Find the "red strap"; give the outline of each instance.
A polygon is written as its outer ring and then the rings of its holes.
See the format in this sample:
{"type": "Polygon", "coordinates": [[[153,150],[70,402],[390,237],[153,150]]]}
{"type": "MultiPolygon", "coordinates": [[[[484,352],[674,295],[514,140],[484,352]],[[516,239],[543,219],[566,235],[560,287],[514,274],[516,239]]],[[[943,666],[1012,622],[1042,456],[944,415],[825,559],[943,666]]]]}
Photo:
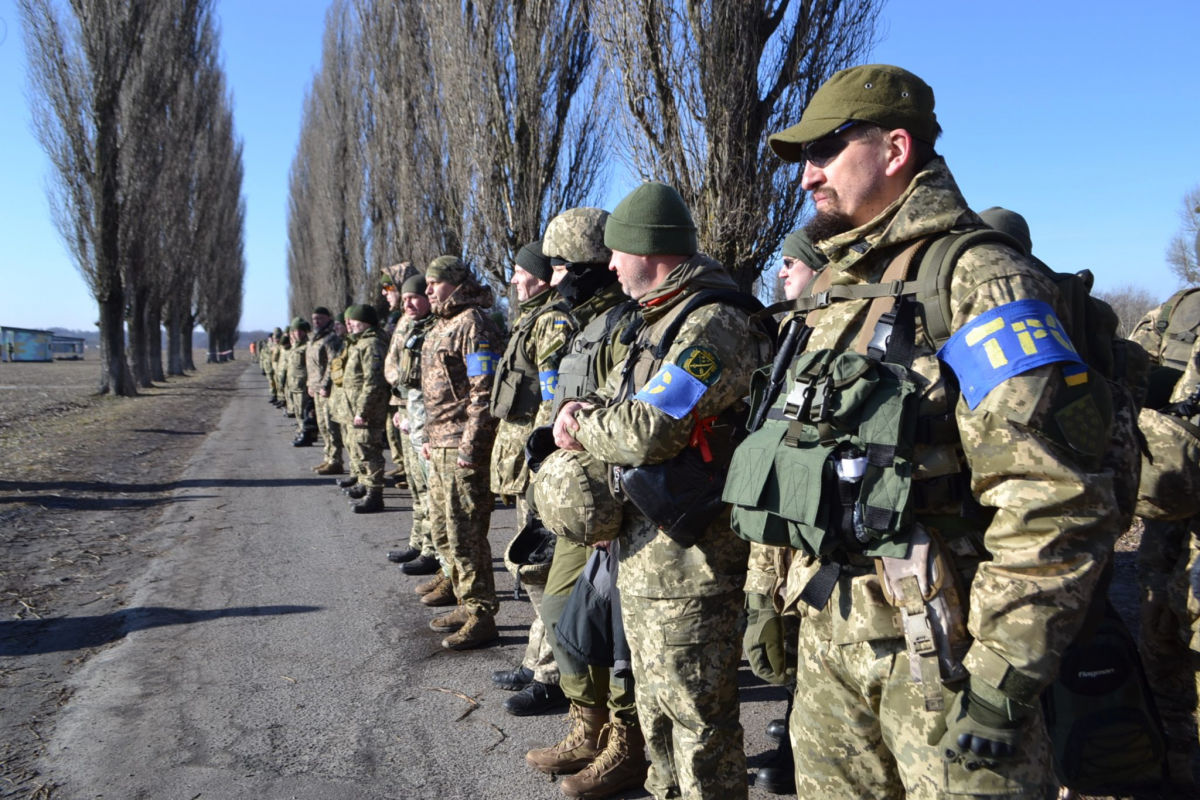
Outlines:
{"type": "Polygon", "coordinates": [[[707,435],[712,432],[713,425],[717,417],[716,415],[701,419],[697,416],[689,441],[689,446],[699,448],[704,463],[710,463],[713,458],[707,435]]]}

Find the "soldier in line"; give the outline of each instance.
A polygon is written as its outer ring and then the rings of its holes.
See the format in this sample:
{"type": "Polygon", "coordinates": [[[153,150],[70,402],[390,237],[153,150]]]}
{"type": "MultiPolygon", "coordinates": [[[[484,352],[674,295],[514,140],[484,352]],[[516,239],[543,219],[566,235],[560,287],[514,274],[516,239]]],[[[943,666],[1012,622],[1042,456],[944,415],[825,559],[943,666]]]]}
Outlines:
{"type": "MultiPolygon", "coordinates": [[[[601,743],[601,733],[612,720],[629,732],[640,728],[634,694],[634,680],[629,671],[583,663],[561,647],[554,632],[567,601],[593,549],[560,536],[556,541],[543,598],[542,616],[560,673],[560,686],[570,703],[568,732],[557,744],[528,751],[525,762],[544,773],[574,775],[563,782],[564,791],[587,791],[589,797],[604,797],[643,783],[647,768],[643,749],[627,745],[637,734],[625,735],[626,747],[611,738],[601,743]]],[[[637,315],[637,305],[622,290],[609,266],[611,252],[603,243],[608,211],[585,207],[566,210],[552,220],[546,230],[542,249],[552,262],[551,284],[568,305],[577,330],[568,343],[560,364],[551,419],[566,400],[593,397],[620,366],[629,348],[620,339],[637,315]]],[[[534,678],[531,669],[494,672],[493,681],[503,688],[516,688],[534,678]]]]}
{"type": "Polygon", "coordinates": [[[454,610],[431,620],[430,629],[448,634],[441,643],[448,650],[462,650],[493,643],[498,637],[494,618],[497,608],[491,552],[487,537],[494,497],[489,488],[490,455],[496,424],[488,410],[500,334],[486,312],[493,302],[491,290],[481,285],[461,258],[445,254],[433,260],[426,271],[427,293],[436,319],[425,340],[422,351],[421,386],[427,408],[426,441],[421,453],[429,462],[429,520],[436,548],[449,570],[420,601],[427,606],[458,604],[454,610]]]}
{"type": "Polygon", "coordinates": [[[293,441],[293,446],[301,447],[311,445],[316,435],[316,427],[315,414],[312,409],[312,399],[308,395],[307,352],[308,346],[308,335],[312,325],[301,317],[296,317],[291,324],[289,332],[292,346],[288,354],[288,391],[289,403],[297,420],[297,434],[293,441]]]}
{"type": "Polygon", "coordinates": [[[357,466],[357,484],[347,489],[354,513],[373,513],[383,510],[383,455],[385,418],[387,414],[388,389],[383,374],[383,364],[386,346],[379,328],[377,312],[372,305],[353,305],[344,313],[351,338],[343,373],[343,384],[350,423],[344,430],[345,445],[353,452],[352,464],[357,466]]]}
{"type": "MultiPolygon", "coordinates": [[[[558,366],[574,326],[562,297],[551,289],[551,261],[543,254],[540,240],[525,245],[518,251],[510,282],[516,292],[519,311],[493,381],[489,413],[499,421],[491,458],[491,490],[499,496],[516,496],[517,531],[509,551],[520,536],[538,535],[525,527],[536,523],[524,497],[530,479],[525,457],[525,443],[535,426],[547,424],[558,378],[558,366]]],[[[541,614],[546,569],[512,563],[505,558],[516,579],[525,585],[534,614],[521,667],[532,672],[532,680],[503,703],[506,712],[520,716],[544,712],[565,704],[558,673],[541,614]]]]}
{"type": "MultiPolygon", "coordinates": [[[[792,550],[755,543],[751,545],[745,590],[747,623],[743,639],[744,652],[751,669],[757,677],[771,684],[784,686],[788,693],[787,716],[792,710],[796,663],[795,643],[798,619],[793,613],[785,617],[779,614],[775,606],[776,575],[787,575],[792,550]]],[[[782,291],[787,302],[798,300],[817,273],[824,268],[828,260],[814,245],[802,229],[787,235],[781,246],[781,266],[778,274],[782,291]]],[[[770,721],[767,727],[767,737],[777,742],[777,750],[755,775],[754,785],[774,794],[793,794],[795,790],[794,765],[786,717],[770,721]]]]}
{"type": "Polygon", "coordinates": [[[420,356],[425,337],[435,318],[431,315],[424,276],[416,272],[402,282],[400,289],[401,303],[405,317],[392,336],[384,367],[385,376],[398,403],[393,406],[393,423],[401,436],[401,446],[412,504],[412,522],[407,545],[388,552],[387,556],[390,561],[403,564],[402,569],[407,575],[430,575],[440,568],[430,529],[427,507],[428,501],[428,462],[421,456],[420,448],[424,441],[425,411],[420,386],[421,363],[420,356]]]}
{"type": "Polygon", "coordinates": [[[1186,343],[1196,332],[1188,329],[1200,316],[1200,290],[1174,298],[1152,310],[1138,322],[1130,338],[1147,350],[1154,366],[1151,382],[1155,396],[1138,419],[1150,451],[1144,463],[1139,510],[1145,521],[1138,553],[1138,578],[1141,594],[1139,649],[1167,740],[1168,779],[1177,787],[1195,786],[1193,765],[1197,742],[1197,711],[1200,694],[1200,515],[1197,511],[1196,485],[1172,481],[1161,473],[1170,467],[1191,462],[1193,471],[1200,471],[1196,461],[1196,444],[1200,437],[1200,342],[1186,343]]]}
{"type": "MultiPolygon", "coordinates": [[[[732,447],[707,430],[740,402],[754,370],[771,357],[769,341],[752,337],[747,311],[721,300],[693,307],[689,301],[704,290],[727,295],[736,293],[736,284],[723,266],[698,251],[697,234],[688,208],[676,190],[664,184],[648,181],[621,201],[606,222],[605,245],[613,251],[611,265],[626,294],[639,302],[643,325],[621,371],[602,391],[603,404],[569,400],[557,414],[554,441],[565,450],[583,450],[605,464],[639,467],[668,462],[673,470],[692,448],[719,466],[732,447]],[[683,319],[671,343],[662,340],[677,318],[683,319]]],[[[747,797],[742,728],[739,721],[737,682],[748,544],[732,534],[726,509],[704,528],[669,532],[627,503],[618,542],[622,618],[632,654],[640,728],[632,729],[615,720],[609,724],[607,747],[639,753],[644,732],[652,761],[645,786],[655,797],[730,798],[747,797]]]]}
{"type": "Polygon", "coordinates": [[[341,346],[331,359],[329,368],[331,384],[329,405],[331,417],[341,430],[345,453],[349,463],[346,477],[335,478],[335,484],[347,492],[358,484],[357,477],[362,468],[357,449],[350,445],[348,434],[353,422],[344,386],[345,367],[353,339],[345,323],[345,311],[338,313],[334,321],[334,330],[341,340],[341,346]]]}
{"type": "MultiPolygon", "coordinates": [[[[380,277],[381,293],[388,305],[388,322],[384,329],[384,337],[389,343],[389,353],[397,331],[401,329],[404,318],[401,296],[401,287],[405,272],[412,266],[405,261],[383,269],[380,277]]],[[[402,399],[393,388],[389,398],[389,406],[386,425],[386,439],[394,467],[383,474],[384,478],[395,482],[397,488],[407,488],[406,467],[402,442],[402,435],[394,423],[395,412],[402,404],[402,399]]]]}
{"type": "Polygon", "coordinates": [[[342,454],[343,446],[341,427],[334,419],[330,407],[332,380],[329,363],[342,347],[342,339],[335,331],[333,317],[325,306],[317,306],[312,313],[313,334],[307,350],[308,394],[313,401],[316,422],[323,444],[323,461],[313,469],[319,475],[339,475],[344,473],[342,454]]]}
{"type": "MultiPolygon", "coordinates": [[[[852,447],[843,448],[838,480],[821,483],[822,503],[860,514],[832,513],[801,526],[804,549],[795,552],[782,594],[801,615],[795,701],[791,729],[799,796],[931,797],[949,794],[1055,797],[1056,783],[1038,697],[1058,672],[1059,656],[1079,631],[1120,529],[1112,473],[1101,466],[1112,423],[1107,387],[1059,337],[1038,338],[1031,354],[1017,332],[1034,324],[1062,328],[1063,307],[1054,284],[1024,255],[998,242],[978,245],[958,258],[950,284],[951,339],[935,354],[920,321],[897,299],[895,323],[883,318],[866,331],[871,288],[903,250],[959,227],[981,227],[933,145],[939,134],[932,90],[918,77],[894,66],[874,65],[839,71],[819,89],[795,126],[769,138],[780,158],[804,163],[802,183],[817,208],[807,232],[831,261],[812,289],[813,300],[834,296],[834,305],[806,316],[811,333],[795,347],[800,356],[795,392],[781,392],[778,453],[802,470],[809,448],[822,408],[802,388],[824,379],[824,364],[853,362],[852,345],[886,341],[886,361],[905,360],[919,398],[917,416],[930,430],[913,448],[913,489],[904,506],[888,509],[843,503],[841,484],[857,485],[867,458],[852,447]],[[940,649],[929,650],[915,632],[933,613],[945,612],[940,649]],[[961,581],[962,594],[951,579],[926,597],[920,582],[935,566],[961,581]],[[893,326],[886,340],[880,338],[880,325],[893,326]]],[[[876,447],[871,468],[896,469],[876,447]]]]}
{"type": "Polygon", "coordinates": [[[291,345],[291,339],[290,332],[284,332],[279,328],[280,336],[276,350],[273,356],[273,366],[279,392],[279,407],[284,410],[286,415],[290,418],[295,416],[291,403],[287,377],[289,356],[291,345]]]}

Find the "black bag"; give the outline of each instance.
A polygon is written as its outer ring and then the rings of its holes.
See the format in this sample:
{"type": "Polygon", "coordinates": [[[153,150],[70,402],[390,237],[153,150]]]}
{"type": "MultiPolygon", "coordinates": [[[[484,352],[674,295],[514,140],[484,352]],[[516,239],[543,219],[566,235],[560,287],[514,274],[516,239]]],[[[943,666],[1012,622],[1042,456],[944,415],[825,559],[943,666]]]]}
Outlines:
{"type": "Polygon", "coordinates": [[[1056,774],[1063,784],[1079,792],[1106,794],[1118,789],[1158,784],[1164,778],[1165,736],[1134,640],[1110,602],[1106,602],[1103,614],[1091,636],[1084,635],[1065,651],[1057,680],[1044,691],[1042,699],[1046,723],[1052,742],[1056,774]]]}
{"type": "Polygon", "coordinates": [[[687,446],[678,456],[658,464],[634,467],[614,467],[612,485],[615,496],[628,500],[645,516],[681,545],[686,547],[694,544],[725,507],[721,496],[728,470],[714,468],[705,462],[696,448],[687,446]]]}

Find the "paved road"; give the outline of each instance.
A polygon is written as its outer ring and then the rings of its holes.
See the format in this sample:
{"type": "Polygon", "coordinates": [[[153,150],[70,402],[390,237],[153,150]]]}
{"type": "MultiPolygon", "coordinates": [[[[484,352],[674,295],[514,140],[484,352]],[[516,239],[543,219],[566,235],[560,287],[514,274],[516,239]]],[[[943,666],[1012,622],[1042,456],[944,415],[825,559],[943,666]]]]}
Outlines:
{"type": "MultiPolygon", "coordinates": [[[[513,532],[513,511],[497,510],[491,536],[498,587],[506,592],[499,617],[501,645],[467,653],[446,653],[425,623],[437,612],[420,605],[410,588],[419,580],[405,576],[383,556],[409,527],[407,494],[388,489],[386,513],[358,518],[331,482],[310,473],[319,451],[291,447],[290,422],[266,403],[262,376],[248,368],[218,427],[196,453],[158,530],[163,552],[131,585],[129,634],[76,672],[74,696],[63,710],[39,770],[58,786],[54,798],[177,798],[184,800],[391,798],[537,799],[562,797],[554,781],[524,766],[525,750],[555,741],[566,728],[563,716],[515,718],[500,708],[507,693],[491,687],[490,672],[520,661],[531,611],[524,601],[514,601],[500,555],[513,532]]],[[[743,716],[752,766],[762,761],[768,746],[761,730],[771,716],[783,713],[779,691],[755,683],[743,666],[743,716]]]]}

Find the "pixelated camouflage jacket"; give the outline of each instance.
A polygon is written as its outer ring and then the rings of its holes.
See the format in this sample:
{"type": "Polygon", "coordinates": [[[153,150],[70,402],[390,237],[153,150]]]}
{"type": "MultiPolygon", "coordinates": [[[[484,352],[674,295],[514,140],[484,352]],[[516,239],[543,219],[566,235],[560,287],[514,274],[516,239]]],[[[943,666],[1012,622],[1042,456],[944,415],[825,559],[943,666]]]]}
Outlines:
{"type": "Polygon", "coordinates": [[[287,383],[289,391],[305,393],[307,389],[307,359],[308,341],[295,343],[288,352],[287,383]]]}
{"type": "MultiPolygon", "coordinates": [[[[969,492],[984,511],[974,530],[963,535],[963,505],[950,494],[914,507],[914,515],[931,530],[944,533],[967,588],[968,628],[973,640],[963,662],[972,676],[1027,704],[1057,675],[1059,656],[1076,636],[1120,529],[1111,473],[1100,466],[1111,428],[1111,398],[1103,381],[1093,374],[1082,384],[1067,385],[1061,363],[1044,364],[1001,381],[973,409],[949,387],[957,384],[926,338],[918,316],[913,372],[918,384],[920,417],[956,423],[958,444],[915,443],[914,497],[919,483],[969,470],[969,492]]],[[[829,256],[835,284],[877,283],[890,260],[913,240],[977,222],[940,157],[918,174],[902,196],[867,224],[818,245],[829,256]]],[[[1020,254],[1000,244],[973,247],[958,260],[950,285],[951,333],[960,331],[981,314],[1024,299],[1043,300],[1064,320],[1067,313],[1050,279],[1020,254]]],[[[824,612],[817,613],[797,599],[820,565],[799,551],[793,557],[785,590],[785,608],[811,618],[837,644],[901,636],[894,609],[885,603],[873,567],[840,580],[824,612]]],[[[863,325],[869,299],[834,303],[817,320],[806,350],[850,348],[863,325]]]]}
{"type": "Polygon", "coordinates": [[[314,398],[323,390],[330,391],[332,384],[332,377],[330,373],[330,360],[340,350],[341,342],[331,322],[312,334],[307,351],[307,388],[314,398]]]}
{"type": "MultiPolygon", "coordinates": [[[[575,436],[587,451],[608,464],[639,465],[666,462],[688,446],[697,420],[717,415],[747,394],[751,373],[771,356],[769,343],[754,334],[745,311],[716,301],[691,311],[659,364],[650,352],[691,296],[703,290],[736,290],[736,284],[722,265],[699,253],[671,271],[663,282],[640,299],[640,311],[645,324],[621,369],[612,373],[600,395],[611,401],[606,405],[578,412],[579,429],[575,436]],[[667,368],[680,369],[703,384],[703,390],[691,409],[676,418],[682,407],[657,407],[652,379],[660,383],[667,368]],[[630,369],[633,396],[614,402],[622,387],[622,375],[630,369]]],[[[664,533],[627,503],[624,508],[619,585],[622,592],[641,597],[665,598],[712,595],[741,590],[745,579],[748,545],[733,534],[725,512],[714,521],[693,546],[685,547],[664,533]]]]}
{"type": "Polygon", "coordinates": [[[432,447],[457,448],[459,459],[480,466],[489,462],[496,424],[488,409],[497,355],[496,348],[501,340],[500,332],[484,310],[493,306],[492,290],[471,280],[459,286],[446,302],[432,304],[437,318],[426,337],[422,350],[421,388],[426,408],[426,438],[432,447]]]}
{"type": "Polygon", "coordinates": [[[564,354],[567,341],[574,332],[576,326],[564,309],[565,305],[558,294],[550,288],[520,304],[520,314],[513,325],[512,335],[497,367],[492,389],[491,412],[496,413],[497,394],[505,388],[514,396],[533,393],[522,402],[514,399],[508,417],[499,419],[491,456],[491,488],[495,493],[513,495],[524,492],[528,485],[529,471],[524,456],[525,443],[534,427],[548,422],[556,388],[559,363],[564,354]],[[517,409],[535,401],[533,413],[517,413],[517,409]]]}
{"type": "Polygon", "coordinates": [[[383,374],[384,344],[382,331],[376,327],[370,327],[358,334],[349,346],[343,373],[343,385],[350,418],[360,417],[371,427],[383,427],[386,421],[388,390],[383,374]]]}

